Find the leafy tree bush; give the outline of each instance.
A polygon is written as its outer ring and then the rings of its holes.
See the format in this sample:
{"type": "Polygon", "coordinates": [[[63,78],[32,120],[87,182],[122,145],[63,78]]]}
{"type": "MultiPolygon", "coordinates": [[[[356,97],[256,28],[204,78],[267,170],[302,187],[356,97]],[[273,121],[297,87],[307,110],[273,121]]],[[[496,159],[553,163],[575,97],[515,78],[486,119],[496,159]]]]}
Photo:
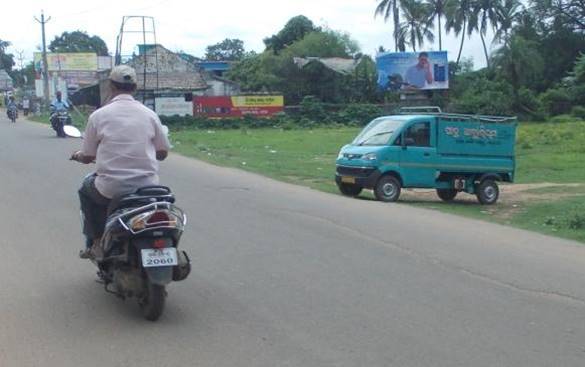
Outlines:
{"type": "Polygon", "coordinates": [[[580,119],[585,120],[585,107],[583,106],[575,106],[571,111],[571,115],[575,117],[580,119]]]}
{"type": "Polygon", "coordinates": [[[51,52],[94,52],[99,56],[108,56],[108,49],[105,42],[98,36],[89,36],[87,32],[78,30],[71,32],[63,32],[60,36],[56,36],[51,42],[48,47],[51,52]]]}
{"type": "Polygon", "coordinates": [[[572,107],[572,103],[571,96],[566,88],[551,88],[545,92],[540,95],[540,100],[543,110],[548,114],[552,116],[569,113],[572,107]]]}
{"type": "Polygon", "coordinates": [[[382,115],[383,115],[383,111],[379,106],[370,104],[349,104],[343,109],[337,113],[337,118],[334,120],[339,123],[343,123],[353,125],[362,126],[364,125],[373,119],[382,115]]]}
{"type": "Polygon", "coordinates": [[[239,39],[231,39],[227,38],[221,42],[217,43],[213,45],[207,46],[206,51],[206,60],[215,61],[235,61],[240,60],[245,56],[244,42],[239,39]]]}

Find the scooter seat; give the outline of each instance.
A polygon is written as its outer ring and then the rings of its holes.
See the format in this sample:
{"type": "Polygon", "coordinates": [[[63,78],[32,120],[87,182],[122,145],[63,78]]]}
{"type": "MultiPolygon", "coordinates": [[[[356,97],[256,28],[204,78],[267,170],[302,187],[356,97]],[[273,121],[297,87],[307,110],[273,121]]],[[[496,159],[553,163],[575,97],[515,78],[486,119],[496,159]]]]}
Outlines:
{"type": "Polygon", "coordinates": [[[150,204],[154,202],[166,202],[173,203],[175,202],[175,198],[170,189],[165,186],[148,186],[137,189],[135,192],[114,197],[111,201],[108,207],[108,215],[118,210],[122,209],[138,207],[144,205],[150,204]]]}

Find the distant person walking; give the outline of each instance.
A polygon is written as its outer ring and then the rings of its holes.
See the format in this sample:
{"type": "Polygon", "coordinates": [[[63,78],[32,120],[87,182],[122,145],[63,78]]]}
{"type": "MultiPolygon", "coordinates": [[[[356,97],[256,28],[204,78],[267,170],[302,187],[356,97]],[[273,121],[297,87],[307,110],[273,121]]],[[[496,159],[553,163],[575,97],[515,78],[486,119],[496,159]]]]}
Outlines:
{"type": "Polygon", "coordinates": [[[30,110],[30,102],[29,98],[25,96],[22,101],[22,107],[24,116],[27,116],[30,110]]]}

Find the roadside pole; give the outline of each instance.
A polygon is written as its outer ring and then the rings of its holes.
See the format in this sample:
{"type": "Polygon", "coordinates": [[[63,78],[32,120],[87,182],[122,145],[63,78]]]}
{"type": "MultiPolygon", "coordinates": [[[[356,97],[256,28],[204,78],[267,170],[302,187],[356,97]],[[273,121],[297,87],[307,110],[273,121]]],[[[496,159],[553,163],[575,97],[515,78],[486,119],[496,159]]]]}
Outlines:
{"type": "Polygon", "coordinates": [[[50,103],[49,96],[48,64],[47,58],[46,47],[45,24],[50,21],[51,17],[48,17],[45,21],[44,13],[45,12],[41,11],[41,19],[34,17],[36,21],[41,24],[42,32],[42,54],[43,62],[42,71],[44,94],[44,98],[47,105],[50,103]]]}

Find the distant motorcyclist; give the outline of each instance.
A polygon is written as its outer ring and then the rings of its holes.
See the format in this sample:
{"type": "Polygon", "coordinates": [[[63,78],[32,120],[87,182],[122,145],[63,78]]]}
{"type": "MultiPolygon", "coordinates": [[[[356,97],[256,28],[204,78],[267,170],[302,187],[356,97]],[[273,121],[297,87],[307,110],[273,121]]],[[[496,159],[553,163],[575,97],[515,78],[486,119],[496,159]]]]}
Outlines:
{"type": "Polygon", "coordinates": [[[56,95],[56,99],[51,103],[50,108],[51,113],[53,113],[63,111],[68,111],[70,107],[68,103],[66,101],[62,100],[62,92],[57,90],[56,95]]]}
{"type": "Polygon", "coordinates": [[[51,115],[50,116],[50,121],[53,128],[57,133],[58,137],[64,137],[66,136],[59,120],[59,114],[62,113],[68,114],[66,120],[64,123],[66,125],[71,125],[71,119],[68,113],[70,106],[67,102],[62,99],[62,95],[61,91],[56,91],[56,99],[51,103],[50,108],[51,115]]]}
{"type": "Polygon", "coordinates": [[[18,107],[15,101],[13,96],[10,96],[9,99],[7,106],[7,115],[9,119],[13,120],[12,118],[12,114],[14,114],[14,119],[16,119],[18,110],[18,107]]]}

